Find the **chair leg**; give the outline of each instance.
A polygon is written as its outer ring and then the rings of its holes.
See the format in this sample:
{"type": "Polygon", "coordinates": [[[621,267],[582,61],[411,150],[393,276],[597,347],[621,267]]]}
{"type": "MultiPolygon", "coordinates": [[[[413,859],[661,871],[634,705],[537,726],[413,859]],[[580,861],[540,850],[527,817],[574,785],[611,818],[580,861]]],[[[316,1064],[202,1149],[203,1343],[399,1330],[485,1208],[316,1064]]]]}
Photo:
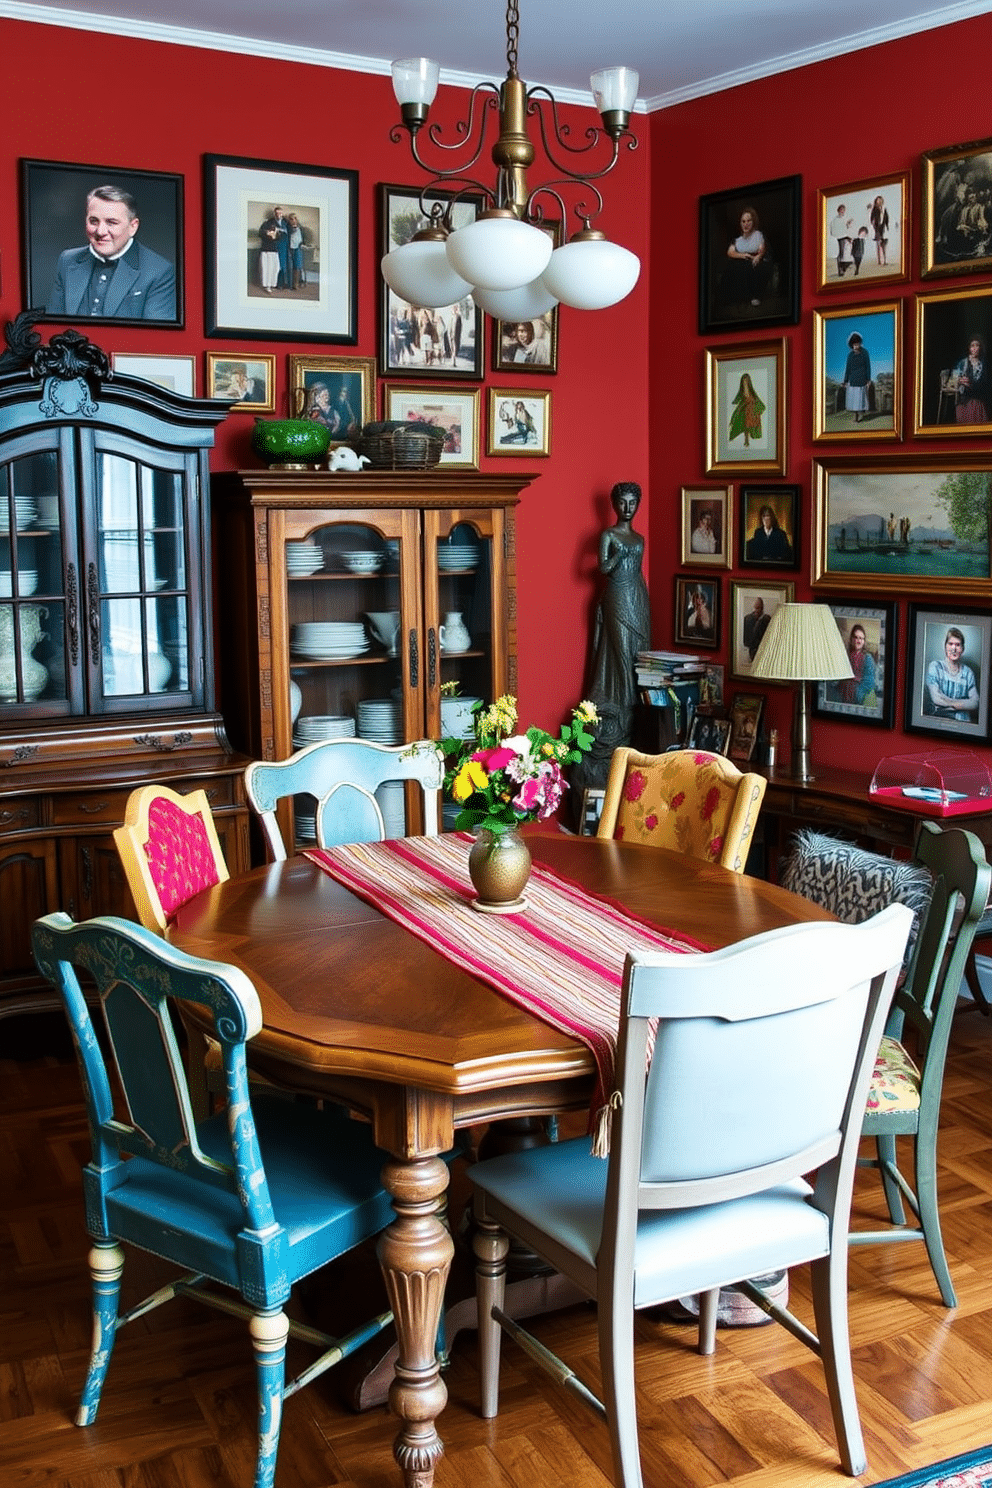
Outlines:
{"type": "Polygon", "coordinates": [[[284,1370],[289,1323],[284,1311],[276,1310],[255,1312],[249,1324],[256,1364],[259,1416],[258,1452],[254,1488],[273,1488],[281,1424],[284,1384],[284,1370]]]}
{"type": "Polygon", "coordinates": [[[867,1469],[867,1461],[856,1398],[850,1352],[847,1285],[847,1248],[843,1238],[837,1237],[830,1256],[811,1262],[812,1297],[816,1330],[842,1467],[849,1476],[857,1477],[867,1469]]]}
{"type": "Polygon", "coordinates": [[[876,1138],[877,1163],[882,1182],[891,1224],[901,1226],[906,1224],[906,1218],[902,1194],[890,1171],[897,1167],[896,1138],[889,1134],[876,1138]]]}
{"type": "Polygon", "coordinates": [[[607,1298],[600,1297],[598,1311],[598,1324],[600,1359],[603,1382],[603,1401],[606,1411],[613,1459],[615,1488],[643,1488],[639,1449],[634,1372],[634,1312],[632,1300],[625,1306],[610,1306],[607,1298]]]}
{"type": "Polygon", "coordinates": [[[476,1261],[476,1289],[479,1341],[481,1413],[484,1419],[496,1417],[498,1409],[501,1327],[492,1315],[493,1306],[503,1309],[505,1293],[506,1265],[509,1248],[509,1235],[492,1221],[477,1213],[472,1243],[476,1261]]]}
{"type": "Polygon", "coordinates": [[[720,1291],[716,1288],[700,1293],[698,1299],[699,1306],[698,1351],[701,1355],[712,1355],[715,1351],[718,1307],[720,1291]]]}
{"type": "Polygon", "coordinates": [[[916,1135],[914,1173],[919,1219],[929,1259],[944,1305],[950,1309],[958,1304],[947,1262],[942,1236],[937,1195],[936,1168],[936,1130],[925,1133],[921,1131],[916,1135]]]}
{"type": "Polygon", "coordinates": [[[76,1425],[85,1426],[92,1423],[98,1411],[102,1390],[115,1342],[124,1255],[120,1247],[114,1243],[98,1243],[89,1252],[89,1262],[93,1286],[93,1333],[90,1363],[76,1419],[76,1425]]]}

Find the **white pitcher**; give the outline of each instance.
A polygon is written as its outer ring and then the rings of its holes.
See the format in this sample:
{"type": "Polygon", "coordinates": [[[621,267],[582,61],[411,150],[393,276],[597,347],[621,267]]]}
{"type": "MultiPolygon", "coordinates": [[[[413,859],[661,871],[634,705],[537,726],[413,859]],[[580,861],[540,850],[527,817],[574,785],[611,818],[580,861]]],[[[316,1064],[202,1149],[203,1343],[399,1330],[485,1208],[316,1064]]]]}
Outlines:
{"type": "Polygon", "coordinates": [[[439,626],[439,636],[441,651],[447,653],[458,653],[466,651],[471,648],[471,638],[460,612],[451,611],[446,614],[444,623],[439,626]]]}
{"type": "MultiPolygon", "coordinates": [[[[49,675],[47,667],[32,655],[33,650],[47,635],[41,628],[42,619],[47,617],[47,608],[39,605],[22,605],[20,612],[21,650],[21,673],[24,702],[33,702],[47,686],[49,675]]],[[[0,604],[0,702],[15,703],[19,700],[17,692],[17,670],[15,662],[13,606],[0,604]]]]}

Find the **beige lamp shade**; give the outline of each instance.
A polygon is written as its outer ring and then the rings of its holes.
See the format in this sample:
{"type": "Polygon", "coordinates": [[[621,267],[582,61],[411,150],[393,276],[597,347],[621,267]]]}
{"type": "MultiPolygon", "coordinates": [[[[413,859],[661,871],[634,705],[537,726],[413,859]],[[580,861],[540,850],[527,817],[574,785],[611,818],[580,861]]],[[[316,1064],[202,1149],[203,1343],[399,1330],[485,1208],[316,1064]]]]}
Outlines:
{"type": "Polygon", "coordinates": [[[751,670],[751,677],[772,680],[791,680],[810,681],[843,679],[853,675],[849,659],[834,616],[828,605],[811,603],[782,603],[776,610],[755,655],[751,670]]]}

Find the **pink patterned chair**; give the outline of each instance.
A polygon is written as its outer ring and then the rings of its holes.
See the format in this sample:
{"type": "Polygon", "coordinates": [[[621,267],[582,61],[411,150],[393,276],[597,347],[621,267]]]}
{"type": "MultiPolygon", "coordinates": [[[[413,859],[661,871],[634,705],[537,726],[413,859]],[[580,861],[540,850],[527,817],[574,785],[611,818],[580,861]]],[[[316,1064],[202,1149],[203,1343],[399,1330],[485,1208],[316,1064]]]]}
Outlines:
{"type": "Polygon", "coordinates": [[[726,757],[688,748],[651,756],[623,746],[615,751],[611,763],[597,836],[662,847],[743,873],[753,832],[766,787],[765,778],[753,773],[742,773],[726,757]]]}
{"type": "Polygon", "coordinates": [[[141,924],[162,934],[176,911],[199,891],[229,878],[205,791],[200,790],[184,797],[161,785],[152,784],[133,791],[128,801],[123,825],[115,830],[114,839],[141,924]]]}

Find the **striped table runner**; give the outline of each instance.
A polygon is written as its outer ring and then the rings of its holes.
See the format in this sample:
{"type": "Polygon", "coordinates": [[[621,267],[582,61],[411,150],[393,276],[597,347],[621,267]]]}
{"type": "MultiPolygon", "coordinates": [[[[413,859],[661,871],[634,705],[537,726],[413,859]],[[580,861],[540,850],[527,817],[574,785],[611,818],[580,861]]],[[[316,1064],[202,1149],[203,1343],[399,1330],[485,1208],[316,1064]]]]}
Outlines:
{"type": "Polygon", "coordinates": [[[307,851],[305,855],[349,889],[462,968],[556,1028],[579,1039],[590,1048],[598,1068],[591,1129],[614,1089],[614,1066],[624,962],[627,951],[679,953],[707,949],[695,941],[649,925],[536,864],[526,887],[527,908],[511,915],[488,915],[471,908],[473,893],[467,863],[472,840],[468,834],[450,833],[435,837],[417,837],[307,851]]]}

